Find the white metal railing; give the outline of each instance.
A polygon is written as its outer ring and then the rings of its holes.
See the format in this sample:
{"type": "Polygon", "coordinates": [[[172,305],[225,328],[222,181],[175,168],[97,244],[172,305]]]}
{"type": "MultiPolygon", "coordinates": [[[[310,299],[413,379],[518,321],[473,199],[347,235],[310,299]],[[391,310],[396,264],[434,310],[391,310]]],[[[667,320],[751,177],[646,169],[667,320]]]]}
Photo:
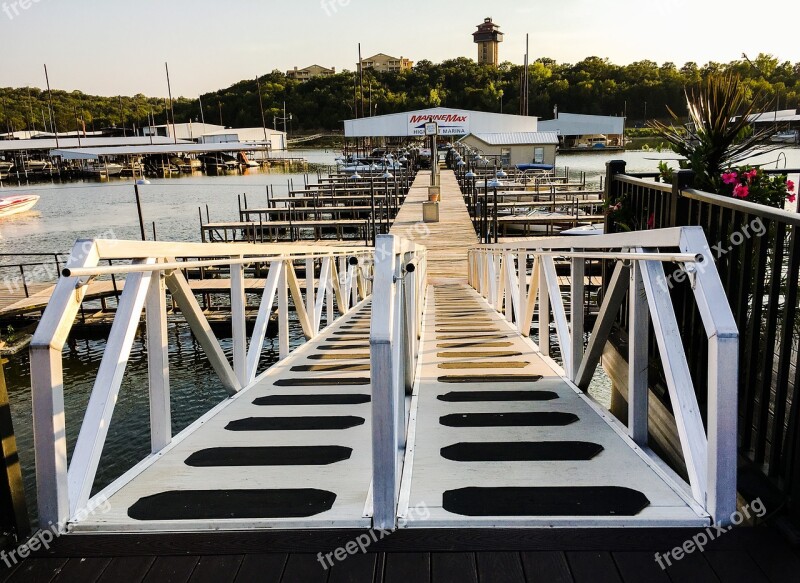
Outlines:
{"type": "Polygon", "coordinates": [[[254,383],[271,313],[277,296],[279,355],[282,360],[289,354],[289,299],[290,295],[305,336],[309,341],[319,334],[324,312],[328,326],[371,293],[372,249],[281,245],[170,243],[103,240],[78,240],[31,342],[31,374],[39,513],[41,524],[66,522],[87,505],[117,398],[143,310],[145,314],[150,406],[151,458],[172,442],[167,327],[167,290],[202,347],[222,385],[232,395],[254,383]],[[108,339],[70,463],[67,458],[63,391],[62,350],[93,277],[123,273],[127,275],[108,339]],[[229,267],[233,353],[232,364],[228,361],[182,270],[209,267],[229,267]],[[247,264],[269,265],[256,322],[248,345],[245,320],[245,273],[247,264]],[[301,287],[294,265],[299,262],[305,267],[305,291],[301,287]],[[130,260],[130,264],[99,266],[99,262],[130,260]],[[194,257],[200,260],[179,262],[174,257],[194,257]]]}
{"type": "Polygon", "coordinates": [[[427,276],[427,248],[393,235],[379,235],[376,241],[370,341],[372,389],[373,479],[372,486],[373,528],[395,529],[407,424],[406,395],[411,393],[415,378],[427,276]]]}
{"type": "Polygon", "coordinates": [[[736,508],[738,331],[707,242],[701,226],[584,237],[571,237],[478,246],[469,251],[469,280],[471,285],[524,335],[529,337],[535,311],[538,315],[539,351],[549,357],[551,312],[562,357],[564,376],[585,392],[588,387],[620,308],[627,300],[629,345],[628,402],[628,436],[652,456],[647,446],[648,428],[648,337],[652,323],[674,413],[693,498],[719,523],[727,523],[736,508]],[[669,291],[672,282],[666,276],[662,262],[676,262],[682,267],[674,279],[689,279],[708,340],[708,390],[707,431],[704,427],[669,291]],[[607,259],[614,262],[614,268],[595,324],[584,351],[584,319],[585,263],[587,259],[607,259]],[[570,262],[569,309],[567,314],[554,258],[563,257],[570,262]]]}

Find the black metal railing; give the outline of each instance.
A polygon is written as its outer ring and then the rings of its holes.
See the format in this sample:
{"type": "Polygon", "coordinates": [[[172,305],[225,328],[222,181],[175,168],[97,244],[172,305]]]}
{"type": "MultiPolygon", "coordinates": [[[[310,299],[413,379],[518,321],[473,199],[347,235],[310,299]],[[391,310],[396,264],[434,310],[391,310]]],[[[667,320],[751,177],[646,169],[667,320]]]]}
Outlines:
{"type": "Polygon", "coordinates": [[[0,357],[0,542],[5,537],[18,541],[24,539],[30,532],[30,524],[26,505],[19,458],[17,453],[10,408],[3,369],[3,365],[7,362],[0,357]]]}
{"type": "MultiPolygon", "coordinates": [[[[755,475],[774,492],[778,492],[794,519],[800,519],[800,399],[796,392],[800,386],[798,288],[800,284],[800,214],[692,189],[692,172],[677,171],[671,185],[626,175],[624,162],[610,162],[608,166],[606,232],[653,229],[692,225],[703,226],[740,332],[739,416],[738,439],[742,470],[755,475]]],[[[674,271],[670,289],[700,406],[705,416],[705,404],[707,364],[706,342],[698,311],[692,307],[689,278],[674,271]]],[[[651,373],[651,385],[660,386],[659,372],[651,373]]],[[[800,171],[792,169],[769,172],[794,174],[800,171]]],[[[619,326],[625,328],[624,313],[619,326]]]]}

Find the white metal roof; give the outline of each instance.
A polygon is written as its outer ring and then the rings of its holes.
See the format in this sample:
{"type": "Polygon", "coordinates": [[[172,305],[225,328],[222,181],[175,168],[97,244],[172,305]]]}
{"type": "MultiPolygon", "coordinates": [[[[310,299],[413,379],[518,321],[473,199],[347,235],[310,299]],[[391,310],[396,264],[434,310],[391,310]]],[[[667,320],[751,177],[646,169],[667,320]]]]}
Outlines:
{"type": "MultiPolygon", "coordinates": [[[[42,150],[82,148],[113,147],[151,145],[151,137],[129,136],[130,137],[82,138],[59,138],[58,142],[54,139],[8,140],[0,140],[0,152],[12,152],[42,150]]],[[[173,139],[161,136],[152,136],[152,144],[170,144],[175,146],[173,139]]],[[[178,139],[179,144],[184,143],[178,139]]]]}
{"type": "Polygon", "coordinates": [[[554,132],[537,131],[539,132],[513,132],[491,133],[476,133],[470,134],[478,139],[490,145],[546,145],[559,144],[558,135],[554,132]]]}
{"type": "Polygon", "coordinates": [[[625,118],[616,116],[605,116],[563,113],[559,112],[558,119],[539,121],[539,129],[545,131],[552,131],[564,136],[572,136],[598,134],[604,134],[619,135],[623,134],[625,118]]]}
{"type": "Polygon", "coordinates": [[[439,124],[441,136],[462,136],[472,133],[521,132],[534,132],[538,130],[536,117],[494,113],[439,107],[427,109],[348,120],[344,121],[345,137],[380,137],[419,136],[424,134],[424,123],[431,117],[439,124]]]}
{"type": "Polygon", "coordinates": [[[65,159],[82,159],[93,160],[101,157],[124,156],[139,156],[157,154],[193,154],[248,151],[263,150],[266,146],[262,143],[253,143],[230,142],[226,143],[199,144],[191,143],[186,143],[119,147],[75,148],[77,149],[55,149],[50,152],[50,156],[59,156],[65,159]]]}
{"type": "Polygon", "coordinates": [[[759,113],[748,116],[748,122],[767,123],[796,121],[800,121],[800,110],[790,109],[759,113]]]}

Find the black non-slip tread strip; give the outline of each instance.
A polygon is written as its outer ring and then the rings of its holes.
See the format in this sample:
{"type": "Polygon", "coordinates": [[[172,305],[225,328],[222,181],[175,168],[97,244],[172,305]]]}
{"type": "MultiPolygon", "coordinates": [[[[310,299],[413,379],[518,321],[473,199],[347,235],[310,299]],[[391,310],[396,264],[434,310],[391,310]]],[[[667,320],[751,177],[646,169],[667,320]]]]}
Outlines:
{"type": "Polygon", "coordinates": [[[595,443],[578,441],[526,441],[524,442],[461,442],[443,448],[439,451],[442,457],[451,461],[466,462],[499,462],[532,461],[590,461],[605,449],[600,445],[595,443]]]}
{"type": "Polygon", "coordinates": [[[274,382],[272,386],[283,387],[334,386],[351,386],[370,385],[370,377],[356,377],[324,378],[316,377],[301,378],[295,378],[279,379],[274,382]]]}
{"type": "Polygon", "coordinates": [[[629,488],[613,486],[565,486],[561,487],[470,487],[443,492],[443,508],[452,513],[469,516],[633,516],[639,513],[651,503],[643,493],[629,488]]]}
{"type": "Polygon", "coordinates": [[[255,398],[253,404],[259,406],[283,406],[306,405],[310,406],[319,405],[352,405],[368,403],[371,401],[370,395],[364,394],[291,394],[287,395],[271,395],[255,398]]]}
{"type": "Polygon", "coordinates": [[[311,360],[364,360],[370,358],[370,353],[359,352],[357,353],[329,353],[308,355],[307,358],[311,360]]]}
{"type": "Polygon", "coordinates": [[[479,332],[472,331],[469,333],[458,334],[442,333],[437,333],[436,338],[437,341],[452,340],[483,340],[481,339],[499,340],[506,339],[510,337],[509,333],[502,334],[494,333],[481,336],[479,332]]]}
{"type": "Polygon", "coordinates": [[[491,358],[514,357],[522,356],[522,353],[518,351],[465,351],[453,352],[447,351],[449,352],[441,352],[437,353],[437,358],[491,358]]]}
{"type": "Polygon", "coordinates": [[[191,454],[184,462],[187,466],[198,467],[242,467],[265,466],[328,465],[349,459],[352,454],[352,449],[347,447],[327,445],[316,445],[314,446],[272,446],[250,447],[219,447],[200,450],[191,454]]]}
{"type": "Polygon", "coordinates": [[[479,332],[488,333],[500,333],[502,330],[491,328],[484,328],[480,330],[459,328],[451,328],[436,326],[435,330],[436,334],[444,334],[465,333],[474,334],[479,332]]]}
{"type": "Polygon", "coordinates": [[[524,368],[530,364],[526,362],[516,361],[510,362],[447,362],[438,364],[438,368],[443,369],[517,369],[524,368]]]}
{"type": "Polygon", "coordinates": [[[474,375],[443,375],[438,377],[437,381],[443,383],[455,383],[459,384],[468,383],[527,383],[538,382],[543,378],[542,375],[482,375],[476,374],[474,375]]]}
{"type": "Polygon", "coordinates": [[[438,396],[437,399],[446,402],[497,402],[520,401],[549,401],[559,399],[558,394],[552,391],[524,390],[522,391],[452,391],[438,396]]]}
{"type": "Polygon", "coordinates": [[[206,490],[170,491],[141,498],[128,509],[128,516],[133,519],[142,521],[163,520],[193,520],[275,518],[296,518],[313,516],[331,509],[337,497],[333,492],[308,488],[298,489],[206,490]]]}
{"type": "Polygon", "coordinates": [[[368,363],[359,364],[353,363],[342,363],[338,364],[322,364],[300,365],[294,366],[290,368],[290,372],[364,372],[370,370],[370,364],[368,363]]]}
{"type": "Polygon", "coordinates": [[[447,349],[470,348],[504,348],[513,346],[513,342],[492,342],[470,341],[464,341],[462,342],[452,342],[438,343],[437,348],[447,349]]]}
{"type": "Polygon", "coordinates": [[[449,427],[539,427],[562,426],[573,424],[580,419],[574,413],[556,412],[524,412],[522,413],[475,413],[453,414],[440,417],[440,424],[449,427]]]}
{"type": "Polygon", "coordinates": [[[317,350],[327,351],[334,350],[338,351],[341,350],[360,350],[369,349],[369,345],[361,343],[362,344],[350,345],[321,345],[317,347],[317,350]]]}
{"type": "Polygon", "coordinates": [[[224,429],[231,431],[304,431],[327,430],[341,430],[363,425],[365,421],[364,417],[350,416],[294,416],[292,417],[252,417],[234,420],[228,423],[224,429]]]}

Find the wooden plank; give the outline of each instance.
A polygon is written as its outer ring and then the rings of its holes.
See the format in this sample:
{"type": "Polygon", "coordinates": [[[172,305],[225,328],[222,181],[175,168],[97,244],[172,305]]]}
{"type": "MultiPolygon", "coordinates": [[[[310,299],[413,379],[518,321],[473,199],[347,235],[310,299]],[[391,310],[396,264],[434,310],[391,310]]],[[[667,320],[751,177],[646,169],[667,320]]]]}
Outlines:
{"type": "Polygon", "coordinates": [[[520,555],[518,552],[482,552],[476,554],[478,575],[481,583],[525,583],[525,576],[520,555]]]}
{"type": "Polygon", "coordinates": [[[328,571],[324,569],[315,554],[291,554],[288,559],[281,579],[281,583],[326,583],[328,576],[328,571]]]}
{"type": "Polygon", "coordinates": [[[386,560],[384,570],[384,583],[408,583],[412,581],[415,583],[422,583],[431,582],[431,553],[393,553],[386,555],[386,560]]]}
{"type": "Polygon", "coordinates": [[[191,577],[193,572],[199,561],[199,557],[195,556],[163,556],[156,559],[147,574],[143,580],[144,583],[187,583],[191,577]]]}
{"type": "Polygon", "coordinates": [[[609,552],[567,552],[566,555],[573,577],[576,583],[622,583],[622,580],[614,562],[609,552]]]}
{"type": "Polygon", "coordinates": [[[261,583],[279,583],[288,559],[288,554],[282,553],[271,553],[269,554],[249,554],[245,556],[241,564],[235,579],[236,583],[248,583],[254,581],[261,583]]]}
{"type": "Polygon", "coordinates": [[[693,583],[719,583],[719,580],[711,567],[707,561],[703,553],[694,552],[688,555],[684,555],[680,561],[674,561],[665,569],[668,575],[673,582],[679,582],[690,581],[693,583]]]}
{"type": "Polygon", "coordinates": [[[432,563],[432,580],[434,583],[444,581],[456,581],[460,583],[478,583],[478,578],[476,557],[474,553],[435,553],[431,555],[432,563]]]}
{"type": "Polygon", "coordinates": [[[68,559],[62,558],[38,558],[25,561],[17,567],[3,583],[48,583],[54,579],[68,561],[68,559]]]}
{"type": "Polygon", "coordinates": [[[155,557],[151,556],[133,556],[129,557],[121,557],[113,558],[98,580],[98,583],[119,583],[123,581],[134,583],[142,581],[147,573],[150,569],[155,561],[155,557]]]}
{"type": "Polygon", "coordinates": [[[72,558],[67,563],[53,580],[53,583],[72,583],[76,582],[87,583],[94,583],[99,580],[102,575],[111,562],[111,558],[72,558]]]}
{"type": "Polygon", "coordinates": [[[569,569],[565,553],[557,551],[537,551],[533,552],[522,552],[521,557],[526,577],[526,583],[572,583],[573,579],[569,569]]]}
{"type": "Polygon", "coordinates": [[[655,556],[653,552],[626,552],[613,552],[612,555],[622,578],[625,583],[669,583],[670,580],[666,572],[659,567],[655,560],[655,556]]]}
{"type": "MultiPolygon", "coordinates": [[[[704,555],[721,582],[722,583],[770,583],[767,577],[755,561],[746,553],[734,551],[725,551],[707,550],[704,555]]],[[[799,578],[800,573],[794,572],[799,578]]]]}
{"type": "Polygon", "coordinates": [[[379,554],[373,553],[359,553],[348,557],[345,561],[335,563],[330,569],[330,574],[328,579],[328,583],[371,583],[376,580],[378,574],[376,570],[378,565],[379,554]]]}
{"type": "Polygon", "coordinates": [[[221,555],[217,556],[202,556],[199,561],[190,579],[190,583],[226,583],[235,581],[240,567],[244,559],[244,555],[221,555]]]}

